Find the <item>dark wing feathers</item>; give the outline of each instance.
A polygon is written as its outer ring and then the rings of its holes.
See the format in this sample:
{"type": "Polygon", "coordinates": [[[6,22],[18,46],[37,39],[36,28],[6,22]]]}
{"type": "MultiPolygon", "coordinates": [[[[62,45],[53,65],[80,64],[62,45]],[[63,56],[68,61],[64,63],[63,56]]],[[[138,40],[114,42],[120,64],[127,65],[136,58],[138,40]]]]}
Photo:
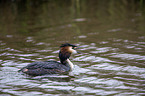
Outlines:
{"type": "Polygon", "coordinates": [[[43,62],[34,62],[30,64],[29,64],[25,67],[23,67],[20,71],[19,69],[19,73],[21,71],[25,73],[31,75],[35,75],[33,76],[37,75],[52,74],[58,74],[66,72],[67,72],[71,69],[68,69],[65,65],[58,63],[60,62],[52,61],[45,61],[43,62]]]}
{"type": "Polygon", "coordinates": [[[58,69],[59,67],[59,63],[55,61],[45,61],[43,62],[34,62],[30,64],[29,64],[24,68],[31,69],[36,69],[40,68],[49,69],[58,69]]]}

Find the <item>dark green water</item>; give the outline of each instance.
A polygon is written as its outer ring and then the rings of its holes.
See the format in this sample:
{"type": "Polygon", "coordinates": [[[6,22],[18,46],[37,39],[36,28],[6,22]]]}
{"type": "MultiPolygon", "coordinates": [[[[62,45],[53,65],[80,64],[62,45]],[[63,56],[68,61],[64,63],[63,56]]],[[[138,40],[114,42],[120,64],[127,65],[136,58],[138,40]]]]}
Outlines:
{"type": "Polygon", "coordinates": [[[0,2],[0,95],[3,96],[69,96],[82,96],[86,95],[89,96],[101,95],[114,96],[141,96],[145,95],[145,8],[143,0],[39,0],[27,0],[23,1],[19,0],[6,1],[2,0],[0,2]],[[58,55],[59,47],[61,44],[66,42],[75,44],[81,47],[79,50],[83,54],[76,54],[69,59],[75,64],[74,70],[68,75],[62,75],[58,76],[54,75],[50,76],[41,76],[31,77],[16,72],[21,68],[32,62],[37,61],[55,60],[58,61],[58,55]]]}

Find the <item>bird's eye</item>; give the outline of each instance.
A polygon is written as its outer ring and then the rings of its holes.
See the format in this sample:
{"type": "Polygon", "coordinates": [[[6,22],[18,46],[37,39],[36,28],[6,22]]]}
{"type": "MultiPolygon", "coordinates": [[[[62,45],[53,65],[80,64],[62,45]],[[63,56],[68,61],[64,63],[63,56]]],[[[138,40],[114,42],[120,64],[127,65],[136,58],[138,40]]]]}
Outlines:
{"type": "Polygon", "coordinates": [[[76,50],[77,47],[73,47],[72,49],[76,50]]]}

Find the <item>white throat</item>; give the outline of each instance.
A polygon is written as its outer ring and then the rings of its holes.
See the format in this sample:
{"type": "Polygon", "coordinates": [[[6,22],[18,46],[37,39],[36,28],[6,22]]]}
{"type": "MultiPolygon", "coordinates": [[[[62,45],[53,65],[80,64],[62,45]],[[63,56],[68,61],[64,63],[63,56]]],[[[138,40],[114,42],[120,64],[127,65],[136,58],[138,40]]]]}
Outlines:
{"type": "Polygon", "coordinates": [[[72,71],[74,67],[73,63],[68,59],[66,60],[69,65],[71,69],[70,70],[72,71]]]}

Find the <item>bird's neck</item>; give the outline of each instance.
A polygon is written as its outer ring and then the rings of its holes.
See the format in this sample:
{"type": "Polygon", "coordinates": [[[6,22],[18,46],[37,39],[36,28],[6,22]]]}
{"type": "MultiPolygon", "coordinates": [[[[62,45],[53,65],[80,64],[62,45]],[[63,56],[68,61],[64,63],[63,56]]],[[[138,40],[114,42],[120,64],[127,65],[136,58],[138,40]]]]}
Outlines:
{"type": "MultiPolygon", "coordinates": [[[[70,72],[73,68],[74,67],[73,63],[69,60],[69,57],[70,57],[71,53],[68,52],[65,52],[64,50],[62,50],[59,52],[59,59],[60,59],[60,61],[63,64],[70,67],[70,72]]],[[[63,49],[63,48],[62,48],[63,49]]]]}
{"type": "Polygon", "coordinates": [[[68,59],[66,60],[67,62],[70,67],[70,71],[72,71],[74,67],[73,63],[68,59]]]}

